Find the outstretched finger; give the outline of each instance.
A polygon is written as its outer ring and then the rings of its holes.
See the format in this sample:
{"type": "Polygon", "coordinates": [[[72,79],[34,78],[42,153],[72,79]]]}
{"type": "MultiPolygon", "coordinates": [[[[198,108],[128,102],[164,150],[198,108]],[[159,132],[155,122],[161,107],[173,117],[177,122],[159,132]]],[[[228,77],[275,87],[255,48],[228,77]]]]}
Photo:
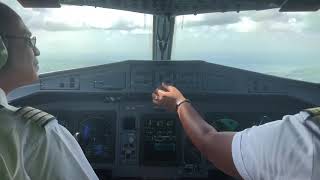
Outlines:
{"type": "Polygon", "coordinates": [[[163,90],[168,91],[169,91],[169,87],[166,83],[162,82],[161,87],[163,90]]]}
{"type": "Polygon", "coordinates": [[[159,89],[158,88],[156,95],[157,93],[158,97],[164,96],[168,93],[166,91],[159,89]]]}
{"type": "Polygon", "coordinates": [[[174,86],[163,82],[161,86],[163,86],[161,87],[167,91],[172,91],[174,88],[174,86]]]}

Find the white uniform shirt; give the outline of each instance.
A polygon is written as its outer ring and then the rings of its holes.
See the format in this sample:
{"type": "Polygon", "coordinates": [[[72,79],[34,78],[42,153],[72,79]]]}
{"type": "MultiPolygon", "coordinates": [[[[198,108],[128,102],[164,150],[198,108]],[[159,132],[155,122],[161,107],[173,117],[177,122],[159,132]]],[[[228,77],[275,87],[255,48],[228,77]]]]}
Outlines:
{"type": "MultiPolygon", "coordinates": [[[[298,113],[300,114],[284,116],[282,120],[272,122],[259,126],[255,126],[238,133],[234,136],[232,144],[232,154],[234,163],[240,175],[246,180],[316,180],[320,179],[320,159],[319,157],[320,145],[319,141],[314,134],[307,129],[303,123],[309,116],[309,114],[305,112],[298,113]]],[[[309,121],[314,129],[318,128],[316,125],[309,121]]]]}
{"type": "Polygon", "coordinates": [[[16,108],[8,105],[5,94],[1,88],[0,90],[0,104],[6,108],[0,109],[0,179],[3,180],[39,180],[89,180],[98,179],[98,178],[90,165],[79,145],[75,139],[66,128],[60,126],[56,120],[50,121],[44,128],[33,123],[14,115],[12,112],[16,110],[16,108]]]}

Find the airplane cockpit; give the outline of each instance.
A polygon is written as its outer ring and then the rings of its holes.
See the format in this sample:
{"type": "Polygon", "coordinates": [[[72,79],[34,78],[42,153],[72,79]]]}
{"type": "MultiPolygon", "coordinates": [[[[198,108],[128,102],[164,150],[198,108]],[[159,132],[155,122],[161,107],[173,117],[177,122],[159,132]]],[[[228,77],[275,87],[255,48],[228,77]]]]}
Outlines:
{"type": "Polygon", "coordinates": [[[151,94],[162,82],[174,85],[184,93],[207,122],[221,131],[240,131],[250,127],[281,119],[285,115],[294,114],[304,109],[320,105],[320,88],[317,68],[320,68],[315,58],[319,58],[318,43],[320,39],[318,18],[320,5],[319,1],[273,0],[254,1],[242,0],[197,0],[193,1],[177,0],[54,0],[50,1],[30,0],[9,1],[4,2],[21,10],[22,18],[34,17],[41,20],[26,22],[37,36],[41,52],[40,61],[40,81],[15,90],[7,96],[13,106],[31,106],[47,112],[55,116],[61,125],[67,128],[79,143],[84,153],[100,179],[232,179],[213,166],[195,147],[186,135],[176,113],[170,112],[152,103],[151,94]],[[75,10],[78,8],[89,8],[91,13],[75,10]],[[79,65],[83,58],[87,58],[83,66],[79,65]],[[129,23],[136,17],[140,22],[129,23]],[[72,25],[62,29],[67,22],[72,25]],[[104,42],[100,44],[93,40],[98,40],[104,42]],[[300,67],[306,67],[305,71],[301,71],[300,67]],[[125,40],[119,40],[123,37],[130,37],[125,40]],[[122,53],[121,49],[130,49],[122,53]],[[36,29],[42,26],[47,29],[36,29]],[[111,12],[105,14],[104,9],[111,12]],[[121,17],[119,21],[114,20],[121,17]],[[118,28],[118,32],[113,31],[118,28]]]}

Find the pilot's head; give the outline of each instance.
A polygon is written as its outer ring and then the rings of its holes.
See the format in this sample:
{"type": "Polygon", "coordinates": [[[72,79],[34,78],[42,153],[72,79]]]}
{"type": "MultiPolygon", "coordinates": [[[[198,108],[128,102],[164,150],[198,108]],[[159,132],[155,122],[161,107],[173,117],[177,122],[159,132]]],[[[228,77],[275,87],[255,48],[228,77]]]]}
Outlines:
{"type": "Polygon", "coordinates": [[[38,74],[37,76],[38,66],[38,61],[35,57],[40,55],[40,53],[36,46],[36,40],[23,22],[19,15],[6,5],[0,2],[0,34],[2,41],[3,41],[8,53],[8,57],[5,65],[0,68],[0,87],[7,93],[16,88],[20,86],[26,85],[38,80],[38,74]]]}

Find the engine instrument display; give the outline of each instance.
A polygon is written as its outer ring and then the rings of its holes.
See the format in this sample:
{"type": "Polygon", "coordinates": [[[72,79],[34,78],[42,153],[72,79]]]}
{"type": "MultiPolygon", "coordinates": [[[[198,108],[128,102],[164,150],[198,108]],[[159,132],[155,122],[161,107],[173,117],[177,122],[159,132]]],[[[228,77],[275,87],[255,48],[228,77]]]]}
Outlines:
{"type": "Polygon", "coordinates": [[[142,146],[142,151],[141,155],[143,164],[152,165],[174,165],[177,161],[178,157],[177,154],[178,150],[177,141],[178,137],[177,136],[177,129],[176,124],[177,120],[174,118],[154,118],[146,117],[143,121],[143,130],[142,141],[141,148],[142,146]]]}

